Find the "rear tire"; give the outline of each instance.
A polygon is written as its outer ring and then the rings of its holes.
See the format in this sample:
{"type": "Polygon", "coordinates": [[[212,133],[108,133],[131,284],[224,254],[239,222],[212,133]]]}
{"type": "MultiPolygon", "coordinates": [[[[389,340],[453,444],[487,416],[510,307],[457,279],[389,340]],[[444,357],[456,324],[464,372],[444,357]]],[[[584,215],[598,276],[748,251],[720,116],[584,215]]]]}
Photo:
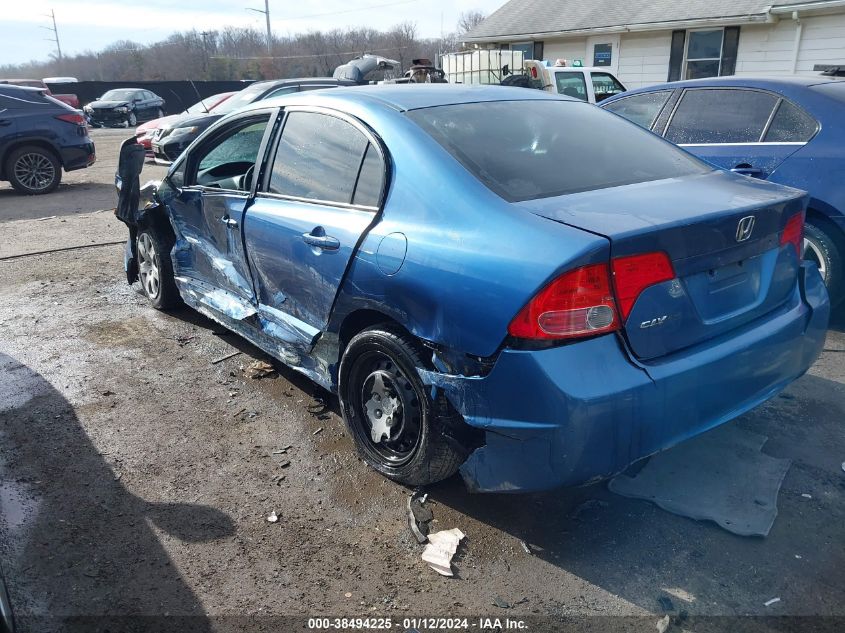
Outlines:
{"type": "Polygon", "coordinates": [[[22,146],[12,151],[7,159],[5,170],[8,179],[14,189],[21,193],[29,195],[40,195],[49,193],[55,190],[60,184],[62,175],[62,165],[57,156],[51,151],[39,146],[22,146]]]}
{"type": "Polygon", "coordinates": [[[804,246],[804,258],[817,264],[821,275],[827,287],[832,306],[837,306],[845,297],[845,266],[843,262],[843,255],[837,242],[827,230],[827,226],[812,223],[808,221],[805,225],[804,246]]]}
{"type": "Polygon", "coordinates": [[[138,267],[138,276],[143,292],[155,309],[164,311],[178,307],[183,303],[176,286],[170,256],[175,240],[170,230],[160,230],[153,226],[145,226],[139,230],[136,240],[136,255],[138,267]]]}
{"type": "Polygon", "coordinates": [[[457,421],[449,412],[448,404],[443,396],[432,401],[430,388],[425,388],[415,368],[423,367],[417,342],[410,336],[388,325],[381,325],[362,331],[350,341],[342,356],[339,372],[339,393],[342,413],[360,455],[371,467],[391,479],[409,486],[428,485],[447,478],[456,473],[466,454],[447,433],[457,421]]]}

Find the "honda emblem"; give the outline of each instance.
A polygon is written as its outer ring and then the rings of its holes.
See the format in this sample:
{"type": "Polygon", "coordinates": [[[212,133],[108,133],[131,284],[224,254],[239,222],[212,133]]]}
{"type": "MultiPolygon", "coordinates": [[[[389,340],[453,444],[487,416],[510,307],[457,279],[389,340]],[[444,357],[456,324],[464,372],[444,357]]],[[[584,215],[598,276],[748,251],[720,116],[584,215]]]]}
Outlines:
{"type": "Polygon", "coordinates": [[[742,242],[748,240],[752,233],[755,223],[755,216],[748,216],[741,219],[738,224],[736,232],[736,242],[742,242]]]}

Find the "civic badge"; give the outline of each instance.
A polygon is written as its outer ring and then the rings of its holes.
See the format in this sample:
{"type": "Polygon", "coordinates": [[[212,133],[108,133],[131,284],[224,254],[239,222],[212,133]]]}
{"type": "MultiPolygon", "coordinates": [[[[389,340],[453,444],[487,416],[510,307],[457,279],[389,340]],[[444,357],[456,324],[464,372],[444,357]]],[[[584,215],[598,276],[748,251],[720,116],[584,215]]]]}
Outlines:
{"type": "Polygon", "coordinates": [[[736,242],[742,242],[748,240],[751,236],[755,223],[755,216],[746,216],[739,221],[736,232],[736,242]]]}

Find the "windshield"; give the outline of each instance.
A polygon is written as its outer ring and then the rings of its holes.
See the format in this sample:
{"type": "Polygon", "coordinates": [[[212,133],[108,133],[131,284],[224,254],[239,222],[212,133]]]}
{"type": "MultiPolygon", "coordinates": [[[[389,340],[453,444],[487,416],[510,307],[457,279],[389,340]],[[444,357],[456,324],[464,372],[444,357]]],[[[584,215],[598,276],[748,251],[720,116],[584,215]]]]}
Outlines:
{"type": "Polygon", "coordinates": [[[513,202],[547,197],[713,171],[705,163],[634,124],[590,105],[571,101],[537,100],[472,103],[426,108],[408,112],[409,116],[478,179],[501,197],[513,202]]]}
{"type": "Polygon", "coordinates": [[[100,100],[105,101],[128,101],[134,98],[137,93],[135,90],[123,89],[115,89],[107,92],[100,97],[100,100]]]}
{"type": "Polygon", "coordinates": [[[254,84],[238,92],[215,108],[214,109],[215,114],[223,114],[232,112],[253,102],[268,89],[268,84],[263,83],[254,84]]]}

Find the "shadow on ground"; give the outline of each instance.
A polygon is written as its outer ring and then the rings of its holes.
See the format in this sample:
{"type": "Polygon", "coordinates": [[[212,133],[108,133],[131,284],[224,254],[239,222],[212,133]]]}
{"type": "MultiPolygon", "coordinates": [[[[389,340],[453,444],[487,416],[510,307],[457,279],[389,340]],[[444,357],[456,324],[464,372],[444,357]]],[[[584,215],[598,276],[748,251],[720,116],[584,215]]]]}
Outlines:
{"type": "Polygon", "coordinates": [[[233,521],[225,514],[209,506],[184,503],[152,503],[135,496],[123,486],[108,463],[91,442],[69,402],[38,374],[7,355],[0,354],[0,378],[9,390],[7,402],[0,403],[0,500],[3,509],[1,557],[20,631],[108,630],[108,615],[124,617],[115,630],[159,630],[151,621],[124,619],[128,616],[192,615],[179,624],[179,630],[200,631],[211,630],[198,599],[184,581],[157,537],[157,529],[188,543],[228,538],[236,530],[233,521]],[[58,620],[66,616],[86,616],[85,620],[58,620]]]}

